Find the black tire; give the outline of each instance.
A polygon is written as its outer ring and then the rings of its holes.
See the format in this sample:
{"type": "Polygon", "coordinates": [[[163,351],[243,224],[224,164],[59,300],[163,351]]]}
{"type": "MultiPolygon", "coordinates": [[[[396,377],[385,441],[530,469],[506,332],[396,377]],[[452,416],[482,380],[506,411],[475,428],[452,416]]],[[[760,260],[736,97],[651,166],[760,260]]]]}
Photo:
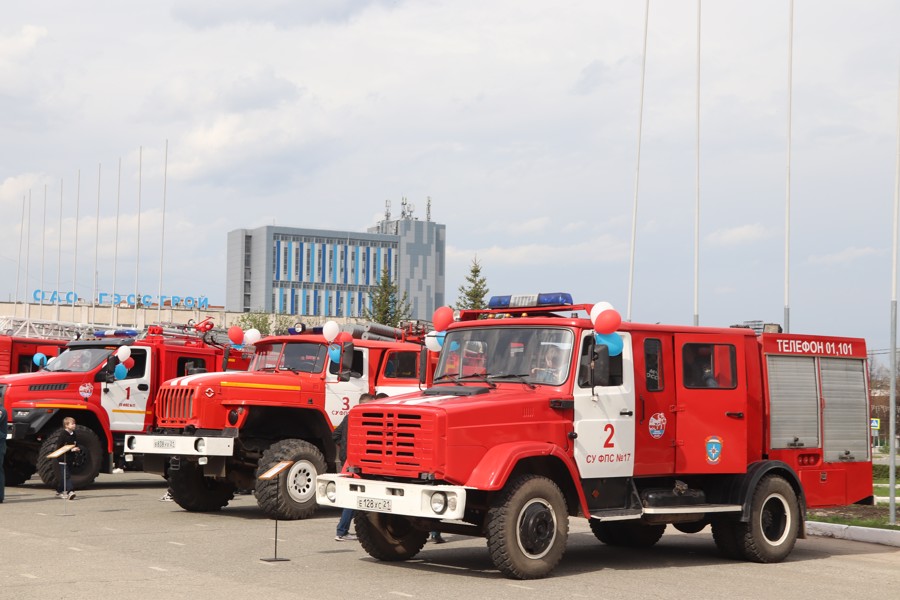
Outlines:
{"type": "Polygon", "coordinates": [[[23,484],[29,480],[36,471],[36,466],[18,456],[16,453],[7,452],[5,456],[3,465],[5,477],[6,486],[18,486],[23,484]]]}
{"type": "Polygon", "coordinates": [[[202,467],[195,462],[182,459],[178,469],[169,469],[169,483],[173,499],[182,508],[191,512],[215,512],[226,506],[233,499],[235,492],[235,485],[229,482],[210,477],[204,476],[202,467]]]}
{"type": "MultiPolygon", "coordinates": [[[[82,425],[76,425],[75,433],[81,453],[68,466],[72,487],[76,490],[84,489],[94,482],[99,474],[105,453],[101,446],[100,439],[94,431],[82,425]]],[[[59,460],[46,457],[60,446],[63,435],[67,435],[63,429],[59,428],[53,432],[44,440],[38,453],[36,469],[42,481],[47,485],[57,490],[61,489],[59,460]]]]}
{"type": "Polygon", "coordinates": [[[293,461],[292,465],[275,477],[267,480],[256,480],[256,496],[259,507],[268,515],[279,520],[296,520],[308,518],[314,514],[317,508],[315,495],[316,477],[326,470],[324,457],[317,447],[303,440],[289,439],[274,443],[264,453],[258,464],[257,477],[278,463],[284,461],[293,461]]]}
{"type": "Polygon", "coordinates": [[[568,517],[565,499],[557,484],[543,476],[527,475],[509,482],[489,509],[487,517],[487,546],[494,564],[504,576],[517,579],[534,579],[547,576],[560,560],[565,552],[568,532],[568,517]]]}
{"type": "Polygon", "coordinates": [[[711,526],[713,539],[721,555],[730,559],[739,559],[743,558],[742,550],[738,538],[738,521],[721,519],[713,521],[711,526]]]}
{"type": "Polygon", "coordinates": [[[795,491],[787,481],[780,476],[772,475],[763,478],[756,487],[751,502],[750,522],[740,523],[737,529],[738,539],[744,558],[753,562],[766,563],[782,562],[790,553],[797,541],[800,523],[799,505],[795,491]]]}
{"type": "Polygon", "coordinates": [[[646,548],[655,545],[666,530],[666,524],[648,525],[635,520],[621,521],[598,521],[592,518],[589,522],[592,531],[598,540],[608,545],[614,546],[636,548],[646,548]]]}
{"type": "Polygon", "coordinates": [[[682,533],[691,534],[699,533],[701,531],[710,523],[705,520],[701,520],[701,521],[678,523],[673,524],[674,528],[682,533]]]}
{"type": "Polygon", "coordinates": [[[371,512],[356,511],[354,516],[355,532],[362,547],[371,556],[379,560],[392,562],[408,560],[416,555],[425,545],[429,532],[414,527],[409,519],[403,516],[371,512]]]}

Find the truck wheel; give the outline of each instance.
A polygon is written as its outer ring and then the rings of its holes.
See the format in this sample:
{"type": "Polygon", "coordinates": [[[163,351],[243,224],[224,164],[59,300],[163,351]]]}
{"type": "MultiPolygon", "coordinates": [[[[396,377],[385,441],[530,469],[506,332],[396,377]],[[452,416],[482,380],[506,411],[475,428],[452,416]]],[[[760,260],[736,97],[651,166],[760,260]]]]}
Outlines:
{"type": "MultiPolygon", "coordinates": [[[[94,431],[82,425],[76,425],[75,434],[81,452],[68,467],[72,485],[75,490],[84,489],[94,482],[100,471],[104,453],[101,447],[100,439],[94,431]]],[[[54,452],[60,445],[64,435],[68,436],[63,429],[59,428],[48,436],[44,441],[38,454],[36,468],[40,477],[45,484],[58,490],[61,486],[58,459],[47,458],[48,454],[54,452]]]]}
{"type": "Polygon", "coordinates": [[[364,550],[372,557],[384,561],[403,561],[413,557],[424,547],[429,532],[417,529],[413,526],[410,520],[403,516],[371,512],[356,511],[354,518],[355,530],[359,541],[364,550]]]}
{"type": "Polygon", "coordinates": [[[761,563],[781,562],[790,554],[797,540],[800,522],[797,496],[792,486],[783,478],[775,475],[764,477],[758,484],[751,500],[750,522],[740,523],[737,528],[738,538],[745,559],[761,563]]]}
{"type": "Polygon", "coordinates": [[[739,522],[732,520],[726,520],[716,520],[712,522],[712,533],[713,539],[720,553],[725,557],[731,559],[739,559],[743,556],[740,544],[738,540],[738,532],[737,528],[739,522]]]}
{"type": "Polygon", "coordinates": [[[175,470],[169,470],[169,482],[173,498],[178,505],[189,512],[210,512],[217,511],[226,506],[233,499],[235,492],[234,484],[204,475],[202,467],[195,462],[182,459],[179,468],[175,470]]]}
{"type": "Polygon", "coordinates": [[[30,479],[36,470],[36,466],[14,453],[7,452],[5,458],[3,467],[5,475],[6,485],[11,486],[18,486],[23,484],[30,479]]]}
{"type": "Polygon", "coordinates": [[[488,527],[487,544],[493,563],[504,576],[517,579],[531,579],[544,577],[551,572],[565,552],[568,530],[568,517],[565,499],[558,486],[551,480],[542,476],[528,475],[509,482],[488,511],[487,520],[488,527]]]}
{"type": "Polygon", "coordinates": [[[282,520],[295,520],[308,518],[313,515],[317,508],[315,496],[316,476],[326,470],[324,457],[317,447],[303,440],[287,439],[272,444],[264,453],[258,464],[257,477],[278,463],[284,461],[293,461],[292,465],[276,477],[266,480],[256,480],[256,496],[258,504],[263,511],[274,518],[282,520]]]}
{"type": "Polygon", "coordinates": [[[666,529],[666,524],[650,525],[643,524],[637,521],[599,521],[593,518],[589,522],[592,531],[598,540],[608,545],[615,546],[637,548],[645,548],[650,547],[657,543],[666,529]]]}

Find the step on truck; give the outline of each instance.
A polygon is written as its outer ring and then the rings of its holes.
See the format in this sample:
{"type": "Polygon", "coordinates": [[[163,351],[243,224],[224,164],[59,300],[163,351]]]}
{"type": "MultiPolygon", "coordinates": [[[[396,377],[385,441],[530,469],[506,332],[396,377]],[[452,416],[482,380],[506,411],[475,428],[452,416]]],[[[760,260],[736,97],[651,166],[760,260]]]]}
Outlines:
{"type": "Polygon", "coordinates": [[[336,339],[326,339],[321,328],[298,328],[295,334],[266,337],[256,343],[254,360],[246,373],[208,374],[180,378],[167,382],[160,391],[155,429],[148,435],[128,435],[125,441],[128,450],[144,454],[144,470],[168,474],[173,501],[188,511],[207,512],[224,508],[238,491],[254,491],[258,505],[269,516],[286,521],[310,517],[317,508],[314,492],[316,475],[340,469],[337,450],[331,434],[362,393],[394,395],[419,388],[419,361],[424,336],[420,326],[394,328],[371,324],[351,326],[336,339]],[[262,480],[258,477],[284,461],[290,465],[276,477],[262,480]]]}
{"type": "Polygon", "coordinates": [[[766,563],[782,561],[805,533],[806,508],[872,502],[872,478],[865,341],[861,339],[780,333],[778,325],[758,334],[750,328],[715,328],[615,322],[614,330],[599,332],[601,319],[585,318],[597,305],[573,305],[568,294],[492,298],[489,310],[461,310],[446,329],[433,381],[423,392],[355,407],[348,418],[348,459],[343,473],[319,476],[316,496],[321,505],[357,509],[354,529],[365,551],[383,561],[408,560],[422,550],[430,531],[485,537],[494,566],[511,579],[539,578],[549,574],[565,553],[569,517],[586,517],[595,536],[604,544],[640,548],[654,546],[669,525],[688,534],[710,527],[715,544],[725,557],[766,563]],[[552,369],[552,355],[562,356],[561,367],[552,369]]]}
{"type": "Polygon", "coordinates": [[[206,320],[194,325],[176,327],[150,326],[144,330],[124,329],[94,331],[83,339],[69,342],[62,353],[48,362],[39,372],[0,376],[0,397],[7,408],[9,423],[8,444],[4,467],[8,485],[21,485],[37,472],[44,483],[57,488],[59,475],[52,459],[46,455],[57,448],[64,417],[74,417],[77,423],[76,434],[83,451],[70,473],[74,489],[81,489],[92,483],[101,472],[108,473],[117,467],[140,469],[140,459],[125,464],[123,446],[125,433],[146,431],[154,422],[156,392],[165,380],[192,372],[247,368],[249,358],[217,341],[211,321],[206,320]],[[126,346],[130,355],[124,365],[117,357],[126,346]],[[115,375],[117,366],[124,376],[118,380],[115,375]]]}

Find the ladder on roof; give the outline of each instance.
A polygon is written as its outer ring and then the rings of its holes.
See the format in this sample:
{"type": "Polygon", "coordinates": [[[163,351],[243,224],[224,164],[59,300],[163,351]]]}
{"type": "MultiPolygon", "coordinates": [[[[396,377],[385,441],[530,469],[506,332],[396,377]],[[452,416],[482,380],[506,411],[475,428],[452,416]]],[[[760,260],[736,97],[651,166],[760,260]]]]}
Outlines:
{"type": "Polygon", "coordinates": [[[5,316],[0,318],[0,333],[12,336],[39,339],[77,339],[92,334],[94,330],[99,328],[92,325],[81,323],[32,319],[5,316]]]}

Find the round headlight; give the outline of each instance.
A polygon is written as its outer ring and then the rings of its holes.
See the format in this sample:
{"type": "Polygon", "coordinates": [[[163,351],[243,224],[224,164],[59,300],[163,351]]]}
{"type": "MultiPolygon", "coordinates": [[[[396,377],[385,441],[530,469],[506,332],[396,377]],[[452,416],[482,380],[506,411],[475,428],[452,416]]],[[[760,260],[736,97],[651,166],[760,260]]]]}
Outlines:
{"type": "Polygon", "coordinates": [[[198,438],[195,442],[194,446],[195,450],[199,453],[204,453],[206,445],[205,440],[204,438],[198,438]]]}
{"type": "Polygon", "coordinates": [[[336,486],[333,481],[329,481],[326,485],[325,490],[325,496],[329,501],[334,502],[336,498],[336,486]]]}
{"type": "Polygon", "coordinates": [[[432,511],[438,514],[442,514],[446,511],[447,505],[447,497],[445,493],[441,492],[436,492],[431,495],[430,503],[432,511]]]}
{"type": "Polygon", "coordinates": [[[135,446],[135,440],[134,436],[128,436],[126,439],[126,445],[129,450],[134,450],[135,446]]]}
{"type": "Polygon", "coordinates": [[[238,422],[239,412],[235,409],[233,409],[228,412],[227,419],[229,424],[233,426],[238,422]]]}

